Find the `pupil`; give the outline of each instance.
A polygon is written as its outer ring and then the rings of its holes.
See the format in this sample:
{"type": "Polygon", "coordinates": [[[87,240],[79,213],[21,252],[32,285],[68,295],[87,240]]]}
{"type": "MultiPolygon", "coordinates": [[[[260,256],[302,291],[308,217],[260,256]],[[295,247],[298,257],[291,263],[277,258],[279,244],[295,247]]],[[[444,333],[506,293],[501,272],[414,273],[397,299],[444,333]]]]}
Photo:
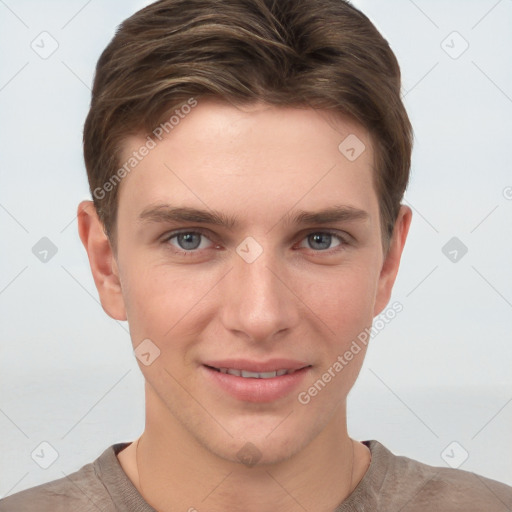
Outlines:
{"type": "Polygon", "coordinates": [[[309,236],[309,241],[313,244],[313,248],[320,249],[324,250],[329,248],[331,240],[331,235],[327,233],[322,233],[324,234],[313,234],[309,236]],[[315,248],[314,244],[319,244],[315,248]]]}
{"type": "Polygon", "coordinates": [[[178,235],[178,242],[181,247],[186,250],[192,250],[197,248],[200,244],[200,240],[198,234],[192,233],[184,233],[178,235]],[[197,239],[194,241],[194,237],[197,239]]]}

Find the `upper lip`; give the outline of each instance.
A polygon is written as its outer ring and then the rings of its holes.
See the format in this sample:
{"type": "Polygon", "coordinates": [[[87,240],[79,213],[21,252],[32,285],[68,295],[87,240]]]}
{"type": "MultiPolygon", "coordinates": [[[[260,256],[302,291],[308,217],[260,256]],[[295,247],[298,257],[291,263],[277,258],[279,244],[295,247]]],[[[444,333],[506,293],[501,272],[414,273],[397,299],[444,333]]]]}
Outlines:
{"type": "Polygon", "coordinates": [[[293,370],[297,370],[311,365],[304,362],[288,359],[273,359],[266,361],[257,361],[245,359],[227,359],[223,360],[213,360],[202,363],[207,366],[213,367],[218,369],[223,368],[242,370],[254,372],[270,372],[282,369],[293,370]]]}

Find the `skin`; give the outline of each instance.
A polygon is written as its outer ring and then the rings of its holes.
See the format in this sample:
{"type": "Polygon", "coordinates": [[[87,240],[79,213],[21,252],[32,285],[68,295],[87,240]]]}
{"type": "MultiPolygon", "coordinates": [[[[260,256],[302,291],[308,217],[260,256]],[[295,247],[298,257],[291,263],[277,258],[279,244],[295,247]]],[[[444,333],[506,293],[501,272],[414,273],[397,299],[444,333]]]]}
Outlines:
{"type": "MultiPolygon", "coordinates": [[[[114,319],[128,320],[134,349],[148,337],[160,350],[160,354],[148,367],[137,361],[145,379],[146,422],[135,459],[135,442],[117,455],[121,465],[144,498],[158,511],[183,510],[282,511],[331,511],[348,496],[364,476],[370,462],[370,452],[362,443],[350,441],[346,424],[346,398],[359,373],[366,353],[366,346],[306,406],[297,401],[298,392],[307,390],[350,346],[359,333],[371,326],[373,317],[383,311],[389,301],[412,216],[411,209],[402,205],[387,254],[382,249],[378,201],[373,185],[373,152],[370,134],[355,122],[317,110],[276,107],[263,104],[241,107],[199,98],[197,107],[124,178],[119,189],[117,255],[113,253],[91,201],[83,201],[78,208],[79,230],[104,310],[114,319]],[[237,400],[206,381],[201,366],[204,360],[239,357],[262,361],[277,357],[296,359],[312,365],[301,388],[274,402],[260,403],[237,400]],[[237,218],[239,224],[232,228],[194,222],[144,223],[137,219],[144,208],[161,203],[218,211],[237,218]],[[350,206],[367,212],[366,219],[302,225],[285,222],[285,215],[293,216],[298,210],[316,211],[334,205],[350,206]],[[355,134],[367,149],[352,163],[337,148],[348,134],[355,134]],[[201,246],[185,255],[174,252],[190,247],[169,236],[178,229],[203,230],[204,236],[192,239],[201,246]],[[264,251],[253,263],[247,263],[235,250],[250,235],[264,251]],[[248,441],[256,445],[262,457],[251,468],[238,461],[237,453],[248,441]],[[315,243],[308,235],[333,230],[345,240],[325,237],[315,243]]],[[[128,157],[146,141],[143,136],[126,138],[124,157],[128,157]]]]}

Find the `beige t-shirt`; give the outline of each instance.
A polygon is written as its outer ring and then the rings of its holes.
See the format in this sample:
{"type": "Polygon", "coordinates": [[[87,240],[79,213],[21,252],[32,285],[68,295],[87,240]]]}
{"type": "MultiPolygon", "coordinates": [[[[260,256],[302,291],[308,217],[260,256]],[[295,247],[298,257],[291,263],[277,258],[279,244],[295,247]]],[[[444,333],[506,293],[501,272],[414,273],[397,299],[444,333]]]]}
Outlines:
{"type": "MultiPolygon", "coordinates": [[[[453,511],[476,512],[512,512],[512,487],[467,471],[442,467],[433,467],[403,456],[397,456],[376,440],[362,441],[371,451],[371,463],[365,475],[351,494],[332,512],[430,512],[453,511]]],[[[93,462],[66,477],[19,492],[0,500],[0,512],[156,512],[139,493],[124,472],[116,455],[130,443],[119,443],[109,447],[93,462]]]]}

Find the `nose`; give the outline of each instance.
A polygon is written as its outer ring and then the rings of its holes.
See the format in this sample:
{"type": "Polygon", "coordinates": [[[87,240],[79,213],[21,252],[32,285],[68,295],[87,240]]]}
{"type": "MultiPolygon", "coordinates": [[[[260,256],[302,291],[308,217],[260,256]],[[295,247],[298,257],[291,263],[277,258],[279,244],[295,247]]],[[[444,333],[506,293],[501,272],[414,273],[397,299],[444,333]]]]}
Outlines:
{"type": "Polygon", "coordinates": [[[221,320],[225,328],[241,338],[256,342],[273,341],[294,329],[300,320],[300,302],[294,292],[290,279],[290,272],[286,268],[284,262],[279,262],[277,257],[273,257],[269,251],[264,251],[255,261],[248,263],[236,254],[233,255],[233,268],[225,278],[221,293],[221,320]]]}

